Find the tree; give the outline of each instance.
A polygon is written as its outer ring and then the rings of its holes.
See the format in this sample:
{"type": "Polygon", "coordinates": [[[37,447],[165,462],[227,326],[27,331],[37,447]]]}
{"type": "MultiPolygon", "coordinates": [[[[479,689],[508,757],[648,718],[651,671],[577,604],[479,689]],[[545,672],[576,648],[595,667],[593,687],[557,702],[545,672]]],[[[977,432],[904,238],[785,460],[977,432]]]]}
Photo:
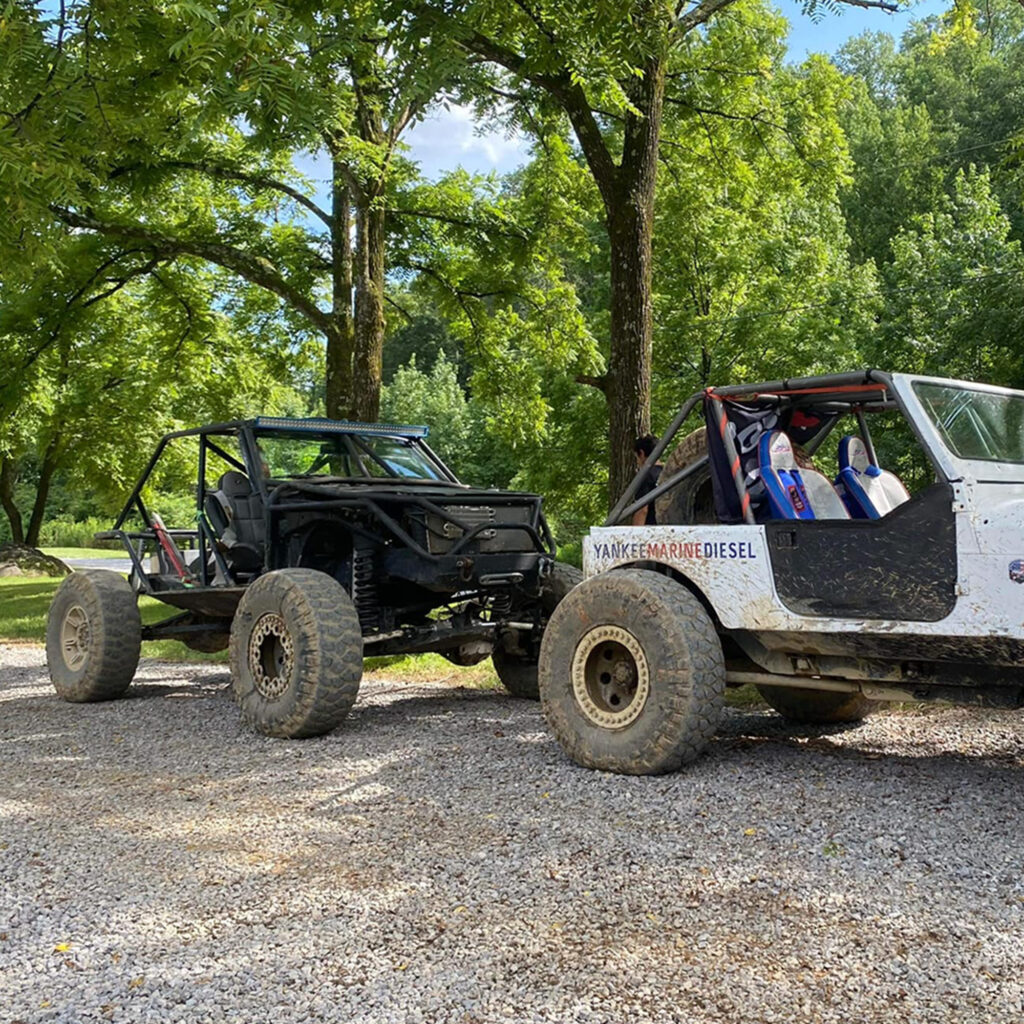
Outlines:
{"type": "Polygon", "coordinates": [[[844,195],[844,206],[857,259],[871,257],[880,262],[891,259],[890,240],[915,218],[939,207],[957,172],[973,165],[988,166],[994,191],[1011,222],[1015,237],[1024,238],[1024,208],[1020,201],[1020,111],[1024,98],[1024,12],[1019,5],[1001,0],[978,9],[966,2],[956,2],[945,16],[912,22],[897,52],[891,38],[880,33],[864,35],[848,42],[835,57],[839,68],[853,77],[853,91],[844,111],[843,122],[854,158],[854,179],[844,195]]]}
{"type": "MultiPolygon", "coordinates": [[[[386,222],[397,188],[412,169],[396,155],[402,131],[418,116],[448,75],[441,46],[405,48],[401,19],[385,22],[377,4],[280,4],[262,0],[160,5],[126,0],[122,5],[67,2],[51,17],[35,2],[11,2],[0,31],[12,49],[0,75],[5,121],[0,122],[0,142],[9,158],[0,165],[0,183],[14,199],[5,241],[21,263],[35,265],[51,256],[46,246],[64,227],[98,234],[159,260],[193,257],[219,266],[277,296],[294,322],[319,333],[326,341],[325,404],[329,415],[374,419],[378,410],[384,319],[386,222]],[[325,154],[331,168],[326,204],[295,173],[290,157],[297,149],[325,154]]],[[[406,207],[401,216],[420,215],[406,207]]]]}
{"type": "Polygon", "coordinates": [[[883,268],[884,311],[876,349],[867,353],[870,359],[884,358],[908,371],[979,380],[1017,387],[1024,387],[1024,362],[1018,341],[1024,328],[1024,256],[1020,241],[1012,238],[1009,218],[1002,212],[986,172],[970,169],[958,172],[950,192],[934,211],[920,216],[893,240],[894,260],[883,268]]]}
{"type": "MultiPolygon", "coordinates": [[[[649,429],[652,331],[652,244],[655,190],[668,83],[693,96],[692,84],[719,73],[718,68],[687,65],[686,57],[701,44],[701,32],[716,16],[745,17],[743,8],[732,9],[735,0],[702,0],[696,4],[636,3],[617,5],[519,0],[510,5],[489,0],[463,0],[453,4],[416,3],[421,39],[443,32],[455,37],[467,53],[509,73],[513,86],[497,89],[503,103],[521,103],[520,84],[542,92],[548,103],[565,112],[600,195],[610,250],[610,337],[608,365],[597,383],[607,399],[611,464],[610,497],[613,501],[634,473],[632,439],[649,429]]],[[[876,0],[853,0],[858,6],[892,9],[890,4],[876,0]]],[[[696,112],[706,117],[730,111],[706,110],[696,104],[696,112]]]]}
{"type": "Polygon", "coordinates": [[[288,390],[290,354],[281,341],[280,331],[267,322],[259,344],[232,330],[229,318],[219,307],[242,299],[233,295],[230,285],[195,261],[179,260],[167,265],[139,261],[129,271],[127,255],[103,239],[70,235],[62,249],[64,271],[19,289],[5,283],[0,290],[0,381],[0,498],[13,540],[37,546],[53,483],[61,478],[102,500],[121,501],[160,436],[173,426],[229,418],[263,408],[273,410],[288,390]]]}

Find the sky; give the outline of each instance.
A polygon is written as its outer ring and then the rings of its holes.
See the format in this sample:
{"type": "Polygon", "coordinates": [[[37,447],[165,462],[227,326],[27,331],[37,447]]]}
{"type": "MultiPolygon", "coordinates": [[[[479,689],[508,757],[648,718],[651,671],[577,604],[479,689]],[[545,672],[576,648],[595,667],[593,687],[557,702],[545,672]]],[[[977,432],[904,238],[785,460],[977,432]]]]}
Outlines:
{"type": "MultiPolygon", "coordinates": [[[[460,165],[473,173],[509,172],[527,160],[528,140],[517,136],[508,137],[500,132],[480,133],[468,109],[455,106],[448,110],[438,110],[408,131],[403,139],[409,147],[408,156],[419,164],[424,175],[432,179],[460,165]]],[[[790,23],[789,51],[791,61],[801,61],[809,53],[833,53],[849,38],[865,31],[886,31],[898,38],[913,20],[940,13],[951,6],[950,0],[922,0],[892,15],[878,10],[865,10],[845,5],[835,14],[825,13],[816,23],[803,14],[798,0],[777,0],[778,5],[790,23]]]]}

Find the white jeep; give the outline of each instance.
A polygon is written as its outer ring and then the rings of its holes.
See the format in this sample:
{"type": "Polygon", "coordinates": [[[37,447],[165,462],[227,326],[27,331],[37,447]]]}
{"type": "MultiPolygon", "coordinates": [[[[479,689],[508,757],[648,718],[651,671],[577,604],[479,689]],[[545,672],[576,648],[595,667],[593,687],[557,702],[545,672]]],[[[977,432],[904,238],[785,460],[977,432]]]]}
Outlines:
{"type": "Polygon", "coordinates": [[[859,721],[881,701],[937,700],[1009,708],[1024,707],[1024,393],[980,384],[868,370],[860,372],[709,389],[689,398],[647,461],[656,464],[692,413],[702,407],[705,426],[687,436],[667,460],[656,487],[642,469],[605,522],[584,538],[584,579],[551,616],[540,653],[539,687],[547,722],[570,757],[584,766],[636,775],[672,771],[698,756],[717,730],[725,687],[753,683],[773,708],[792,721],[830,723],[859,721]],[[653,501],[658,525],[621,525],[653,501]],[[883,465],[889,458],[907,472],[906,485],[883,465]]]}

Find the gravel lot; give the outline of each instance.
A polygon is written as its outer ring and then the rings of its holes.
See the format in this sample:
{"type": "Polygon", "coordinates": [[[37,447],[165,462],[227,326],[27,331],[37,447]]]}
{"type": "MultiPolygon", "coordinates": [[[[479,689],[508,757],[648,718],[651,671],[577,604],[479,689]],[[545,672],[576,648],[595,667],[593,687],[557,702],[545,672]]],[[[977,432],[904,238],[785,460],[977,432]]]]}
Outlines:
{"type": "Polygon", "coordinates": [[[1024,1020],[1024,876],[1020,821],[1024,784],[1024,715],[960,711],[882,715],[851,731],[786,729],[769,713],[732,711],[709,755],[679,775],[624,779],[569,765],[545,733],[538,706],[499,694],[393,682],[367,684],[348,722],[333,736],[298,743],[259,738],[240,727],[223,669],[145,662],[130,698],[109,704],[72,707],[53,696],[38,647],[0,647],[0,1021],[331,1022],[747,1022],[1011,1022],[1024,1020]]]}

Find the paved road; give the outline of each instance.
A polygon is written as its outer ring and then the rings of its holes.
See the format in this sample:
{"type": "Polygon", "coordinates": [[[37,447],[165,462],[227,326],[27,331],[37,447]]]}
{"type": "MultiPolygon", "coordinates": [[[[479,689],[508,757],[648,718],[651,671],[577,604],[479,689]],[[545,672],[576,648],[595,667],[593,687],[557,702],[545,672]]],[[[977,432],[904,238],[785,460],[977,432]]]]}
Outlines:
{"type": "Polygon", "coordinates": [[[127,558],[70,558],[63,561],[73,569],[107,569],[126,574],[130,573],[132,566],[131,560],[127,558]]]}

